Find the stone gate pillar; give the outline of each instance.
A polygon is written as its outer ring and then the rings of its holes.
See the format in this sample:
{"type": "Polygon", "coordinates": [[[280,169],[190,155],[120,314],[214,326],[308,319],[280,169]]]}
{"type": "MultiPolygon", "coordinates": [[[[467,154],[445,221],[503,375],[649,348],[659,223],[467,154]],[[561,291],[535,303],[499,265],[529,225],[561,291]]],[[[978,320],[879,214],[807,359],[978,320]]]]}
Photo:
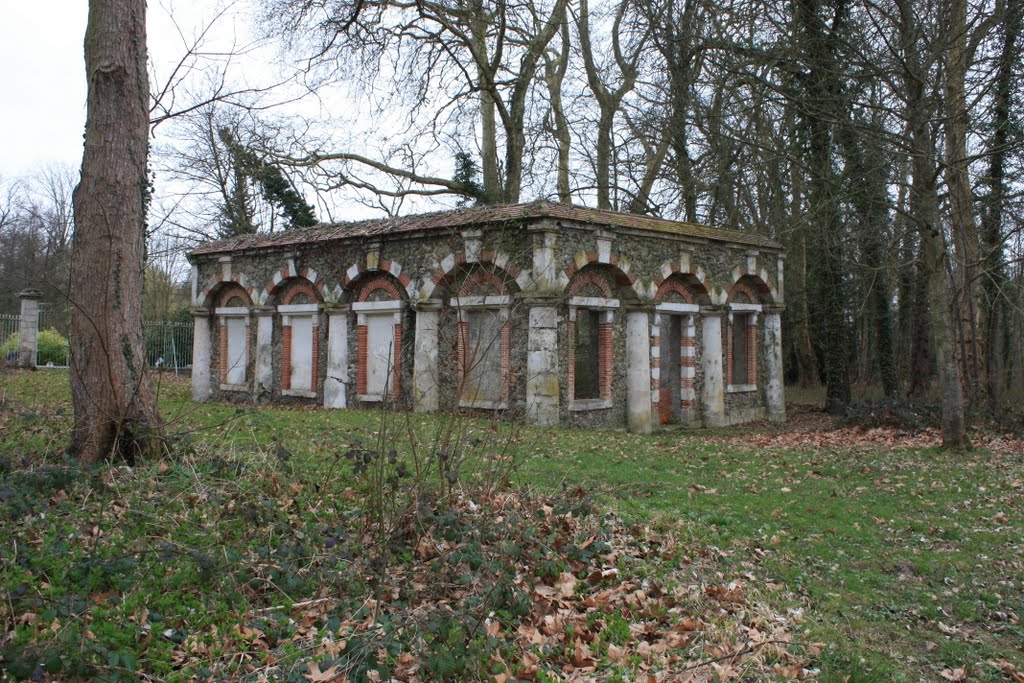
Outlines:
{"type": "Polygon", "coordinates": [[[722,325],[723,311],[718,308],[705,307],[701,309],[703,333],[701,359],[703,372],[702,407],[705,426],[717,427],[725,424],[725,390],[723,367],[722,338],[722,325]]]}
{"type": "Polygon", "coordinates": [[[768,418],[774,422],[784,422],[786,418],[785,410],[781,324],[781,314],[779,310],[766,309],[764,313],[764,354],[766,370],[766,402],[768,418]]]}
{"type": "Polygon", "coordinates": [[[194,308],[192,311],[194,327],[192,362],[192,398],[196,401],[205,401],[211,394],[211,328],[209,314],[209,310],[205,308],[194,308]]]}
{"type": "Polygon", "coordinates": [[[424,301],[417,304],[416,308],[413,380],[413,407],[415,412],[427,412],[439,410],[439,402],[438,350],[439,352],[438,326],[440,310],[440,301],[424,301]]]}
{"type": "Polygon", "coordinates": [[[18,368],[34,368],[36,363],[38,343],[39,311],[39,301],[43,295],[39,290],[27,289],[18,293],[21,302],[19,328],[19,345],[18,368]]]}
{"type": "Polygon", "coordinates": [[[531,424],[545,426],[556,425],[559,421],[559,398],[560,390],[558,374],[558,318],[557,309],[552,305],[530,304],[527,350],[526,408],[527,418],[531,424]]]}
{"type": "Polygon", "coordinates": [[[650,335],[649,312],[645,309],[632,309],[627,311],[626,340],[627,366],[627,420],[630,431],[636,433],[647,434],[652,431],[651,371],[650,354],[650,335]]]}

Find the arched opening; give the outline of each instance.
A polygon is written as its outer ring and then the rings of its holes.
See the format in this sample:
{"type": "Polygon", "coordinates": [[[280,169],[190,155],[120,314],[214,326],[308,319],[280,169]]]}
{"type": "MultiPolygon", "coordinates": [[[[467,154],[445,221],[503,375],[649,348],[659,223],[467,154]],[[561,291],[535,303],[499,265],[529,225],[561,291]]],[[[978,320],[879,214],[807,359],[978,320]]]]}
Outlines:
{"type": "Polygon", "coordinates": [[[733,392],[753,391],[757,390],[759,358],[757,342],[762,302],[770,301],[770,289],[758,278],[746,276],[736,282],[730,290],[728,298],[728,314],[726,330],[726,361],[725,365],[726,391],[733,392]]]}
{"type": "Polygon", "coordinates": [[[250,374],[251,342],[250,313],[251,301],[247,292],[238,283],[227,283],[210,294],[217,303],[214,312],[218,322],[216,329],[219,338],[214,347],[216,351],[215,366],[218,370],[220,389],[227,391],[248,391],[250,374]]]}
{"type": "Polygon", "coordinates": [[[511,300],[509,283],[513,281],[497,268],[479,265],[465,269],[457,295],[449,300],[457,316],[456,362],[459,379],[459,403],[461,407],[485,409],[502,409],[507,407],[510,389],[511,325],[509,319],[511,300]]]}
{"type": "Polygon", "coordinates": [[[567,344],[567,391],[570,410],[606,409],[612,407],[612,396],[615,359],[614,347],[616,314],[621,305],[620,297],[637,298],[630,286],[630,279],[616,267],[603,264],[590,264],[574,274],[568,284],[568,313],[565,334],[567,344]]]}
{"type": "Polygon", "coordinates": [[[349,286],[353,291],[352,310],[356,317],[356,393],[359,400],[365,402],[378,402],[398,399],[401,395],[403,324],[403,311],[407,308],[403,297],[404,289],[398,280],[388,273],[378,271],[364,274],[349,286]]]}
{"type": "Polygon", "coordinates": [[[281,389],[283,395],[315,398],[319,388],[320,344],[320,305],[322,301],[318,290],[308,279],[300,277],[294,277],[281,282],[275,292],[280,302],[277,306],[280,322],[281,346],[281,389]]]}
{"type": "Polygon", "coordinates": [[[697,316],[699,305],[709,303],[708,293],[703,284],[692,274],[674,273],[660,284],[655,297],[656,303],[652,332],[652,384],[656,391],[657,399],[656,413],[660,424],[689,423],[695,416],[695,388],[697,357],[697,316]]]}

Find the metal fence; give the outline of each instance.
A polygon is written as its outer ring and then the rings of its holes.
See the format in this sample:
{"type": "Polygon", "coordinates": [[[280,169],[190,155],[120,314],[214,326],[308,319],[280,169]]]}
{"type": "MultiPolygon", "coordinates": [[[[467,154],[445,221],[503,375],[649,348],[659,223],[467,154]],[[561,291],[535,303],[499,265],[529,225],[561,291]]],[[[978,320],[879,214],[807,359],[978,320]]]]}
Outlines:
{"type": "Polygon", "coordinates": [[[20,316],[15,314],[0,314],[0,353],[5,361],[9,363],[16,362],[20,347],[19,337],[20,321],[20,316]]]}
{"type": "MultiPolygon", "coordinates": [[[[177,321],[145,321],[143,325],[146,362],[151,367],[175,371],[190,368],[192,363],[193,323],[177,321]]],[[[56,311],[48,311],[46,306],[41,306],[35,363],[37,367],[61,368],[69,366],[68,324],[56,311]]],[[[0,344],[4,357],[10,362],[17,362],[17,355],[20,348],[19,333],[20,315],[0,314],[0,344]]]]}
{"type": "Polygon", "coordinates": [[[59,368],[68,367],[69,363],[69,350],[67,340],[69,336],[70,326],[69,314],[66,308],[60,307],[55,307],[51,304],[40,302],[39,309],[37,347],[35,365],[39,367],[59,368]]]}
{"type": "Polygon", "coordinates": [[[189,322],[159,321],[146,321],[144,325],[144,336],[147,364],[151,367],[178,370],[191,367],[192,361],[193,335],[194,325],[189,322]]]}

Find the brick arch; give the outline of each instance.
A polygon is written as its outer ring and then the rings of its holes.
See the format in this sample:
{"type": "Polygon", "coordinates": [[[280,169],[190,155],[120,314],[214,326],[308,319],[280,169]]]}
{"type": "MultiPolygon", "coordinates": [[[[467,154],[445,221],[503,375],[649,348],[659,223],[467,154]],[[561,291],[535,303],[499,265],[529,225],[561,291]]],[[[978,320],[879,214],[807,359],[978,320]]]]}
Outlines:
{"type": "Polygon", "coordinates": [[[602,292],[604,298],[616,298],[613,290],[608,278],[609,273],[606,269],[599,267],[593,268],[585,268],[571,277],[568,285],[567,290],[570,295],[574,295],[586,285],[593,285],[599,288],[602,292]]]}
{"type": "Polygon", "coordinates": [[[322,296],[312,283],[304,279],[292,278],[290,284],[284,283],[281,289],[286,292],[279,303],[286,305],[292,303],[297,296],[304,295],[310,298],[314,303],[318,303],[322,302],[322,296]]]}
{"type": "MultiPolygon", "coordinates": [[[[616,265],[596,262],[587,263],[581,268],[568,267],[563,273],[563,289],[570,295],[574,295],[578,288],[587,282],[591,281],[592,275],[586,275],[587,280],[580,280],[581,274],[594,273],[605,273],[611,289],[604,289],[604,297],[609,298],[618,298],[639,299],[646,298],[642,282],[632,274],[616,265]]],[[[628,263],[623,266],[628,269],[628,263]]]]}
{"type": "Polygon", "coordinates": [[[517,290],[521,291],[528,286],[530,273],[521,269],[505,252],[481,249],[479,258],[471,261],[463,251],[450,253],[441,260],[437,268],[429,278],[425,278],[421,291],[421,298],[439,297],[444,290],[450,290],[458,279],[471,266],[481,266],[472,269],[471,273],[481,271],[490,272],[506,283],[514,282],[517,290]]]}
{"type": "Polygon", "coordinates": [[[360,302],[368,301],[374,292],[383,290],[388,294],[391,300],[403,300],[406,291],[400,280],[386,272],[376,271],[370,271],[362,274],[348,285],[353,292],[354,300],[360,302]]]}
{"type": "Polygon", "coordinates": [[[473,294],[476,288],[482,285],[490,285],[501,295],[509,294],[508,277],[502,277],[498,272],[506,273],[500,269],[492,268],[476,267],[469,271],[459,288],[458,292],[458,296],[468,296],[473,294]]]}
{"type": "Polygon", "coordinates": [[[252,299],[249,292],[237,282],[231,281],[226,282],[221,282],[214,286],[210,293],[210,301],[218,307],[226,307],[231,299],[235,297],[241,297],[243,302],[242,305],[246,307],[252,307],[252,299]]]}
{"type": "Polygon", "coordinates": [[[302,276],[291,277],[281,281],[273,293],[274,298],[277,299],[276,304],[285,305],[292,303],[296,296],[303,294],[307,296],[315,303],[323,303],[323,297],[320,289],[314,283],[302,276]]]}
{"type": "Polygon", "coordinates": [[[412,279],[399,262],[391,259],[380,259],[376,267],[372,268],[368,266],[365,259],[349,265],[344,275],[342,285],[344,289],[353,292],[364,286],[361,280],[367,276],[376,273],[386,274],[392,278],[405,293],[405,297],[395,297],[399,298],[414,298],[415,294],[412,279]]]}
{"type": "Polygon", "coordinates": [[[663,301],[668,294],[672,292],[679,293],[683,298],[685,303],[704,305],[708,305],[711,301],[709,293],[703,283],[695,274],[674,272],[669,277],[656,279],[657,289],[654,297],[657,302],[663,301]]]}
{"type": "Polygon", "coordinates": [[[236,287],[240,289],[245,295],[250,307],[256,298],[255,289],[248,284],[249,280],[243,272],[232,273],[231,280],[224,280],[219,277],[210,278],[203,289],[201,300],[205,307],[212,307],[218,304],[221,296],[221,292],[226,288],[230,289],[236,287]]]}
{"type": "Polygon", "coordinates": [[[749,273],[745,266],[741,266],[734,269],[732,273],[732,284],[727,293],[727,301],[731,299],[733,291],[738,291],[736,287],[745,287],[752,302],[763,304],[770,304],[778,301],[778,292],[767,271],[763,268],[756,274],[749,273]]]}
{"type": "Polygon", "coordinates": [[[760,304],[771,303],[771,289],[764,281],[758,278],[750,276],[744,276],[734,282],[727,292],[727,302],[731,303],[740,294],[744,295],[750,303],[760,304]]]}
{"type": "Polygon", "coordinates": [[[710,290],[707,284],[706,275],[703,267],[683,264],[676,260],[669,260],[662,264],[654,280],[651,289],[655,301],[661,301],[665,294],[676,289],[662,289],[666,287],[674,288],[673,284],[665,285],[674,281],[680,283],[686,290],[685,297],[688,303],[696,303],[700,305],[708,305],[712,303],[710,290]]]}
{"type": "Polygon", "coordinates": [[[259,304],[264,305],[276,305],[282,303],[279,299],[282,293],[294,284],[294,280],[299,279],[306,281],[315,293],[310,297],[319,302],[323,302],[325,298],[326,283],[314,269],[306,267],[296,268],[294,262],[290,259],[283,269],[276,271],[264,287],[259,297],[259,304]]]}
{"type": "Polygon", "coordinates": [[[571,281],[577,273],[588,267],[599,266],[604,266],[613,274],[616,284],[623,287],[635,287],[639,284],[637,278],[631,271],[631,266],[629,262],[621,258],[615,253],[610,254],[607,261],[601,261],[598,250],[592,250],[587,252],[577,252],[570,263],[563,271],[566,278],[571,281]]]}

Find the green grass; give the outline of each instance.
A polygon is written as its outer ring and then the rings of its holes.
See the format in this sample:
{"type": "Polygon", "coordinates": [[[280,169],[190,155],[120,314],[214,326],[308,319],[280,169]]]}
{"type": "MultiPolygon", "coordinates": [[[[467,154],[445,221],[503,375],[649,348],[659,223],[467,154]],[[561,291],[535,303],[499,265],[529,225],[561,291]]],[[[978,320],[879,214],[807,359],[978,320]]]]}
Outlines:
{"type": "MultiPolygon", "coordinates": [[[[971,680],[1005,680],[996,662],[1024,671],[1024,454],[964,453],[869,444],[851,448],[764,448],[728,442],[727,431],[675,430],[644,437],[617,432],[523,429],[512,437],[523,457],[517,484],[545,492],[589,490],[631,523],[671,525],[691,558],[701,558],[725,578],[741,576],[764,591],[777,611],[802,610],[808,641],[826,644],[815,664],[821,681],[939,680],[942,670],[966,667],[971,680]]],[[[297,509],[278,510],[282,487],[311,487],[348,474],[329,465],[352,441],[377,439],[383,424],[379,413],[191,404],[186,384],[171,381],[161,388],[161,407],[181,445],[204,457],[214,448],[224,485],[209,491],[196,473],[196,459],[185,458],[114,477],[102,467],[89,475],[130,489],[129,501],[107,509],[84,530],[80,519],[26,521],[38,507],[32,500],[4,502],[25,506],[18,526],[5,520],[0,538],[16,529],[22,543],[61,550],[73,534],[113,534],[122,539],[123,557],[105,560],[110,566],[90,566],[86,555],[71,557],[55,552],[28,569],[7,557],[3,582],[8,592],[26,584],[79,585],[78,594],[111,611],[104,651],[91,656],[108,658],[129,680],[138,663],[118,658],[132,648],[117,649],[118,629],[137,638],[142,610],[161,617],[150,628],[172,636],[155,639],[145,665],[161,676],[174,670],[174,640],[205,632],[203,626],[243,612],[248,584],[264,580],[287,601],[290,593],[313,594],[306,582],[326,581],[349,562],[342,558],[312,574],[279,558],[298,542],[281,536],[282,518],[298,516],[306,533],[328,534],[326,510],[296,491],[297,509]],[[250,532],[254,521],[261,527],[259,543],[275,550],[276,575],[249,577],[222,571],[231,558],[190,554],[179,548],[231,548],[233,539],[250,532]],[[214,494],[225,512],[216,519],[197,518],[195,500],[214,494]],[[240,468],[274,468],[280,456],[289,462],[282,475],[258,478],[239,477],[240,468]],[[133,578],[166,566],[157,589],[133,590],[133,578]],[[212,613],[200,596],[214,591],[222,596],[212,613]],[[157,549],[142,557],[132,553],[143,545],[157,549]]],[[[40,480],[31,483],[42,497],[83,483],[47,481],[46,466],[56,465],[71,422],[64,373],[38,372],[0,375],[0,449],[13,473],[25,468],[40,480]]],[[[411,430],[423,444],[449,425],[442,416],[400,416],[388,425],[403,443],[411,430]]],[[[462,421],[463,440],[478,440],[484,450],[507,438],[506,427],[483,421],[462,421]]],[[[68,638],[76,637],[75,605],[42,605],[41,619],[56,620],[68,638]]],[[[621,622],[611,619],[604,624],[611,642],[629,637],[621,622]]],[[[224,639],[212,638],[204,647],[226,649],[224,639]]],[[[261,630],[283,629],[268,616],[261,630]]],[[[342,502],[338,514],[355,514],[353,505],[342,502]]]]}

